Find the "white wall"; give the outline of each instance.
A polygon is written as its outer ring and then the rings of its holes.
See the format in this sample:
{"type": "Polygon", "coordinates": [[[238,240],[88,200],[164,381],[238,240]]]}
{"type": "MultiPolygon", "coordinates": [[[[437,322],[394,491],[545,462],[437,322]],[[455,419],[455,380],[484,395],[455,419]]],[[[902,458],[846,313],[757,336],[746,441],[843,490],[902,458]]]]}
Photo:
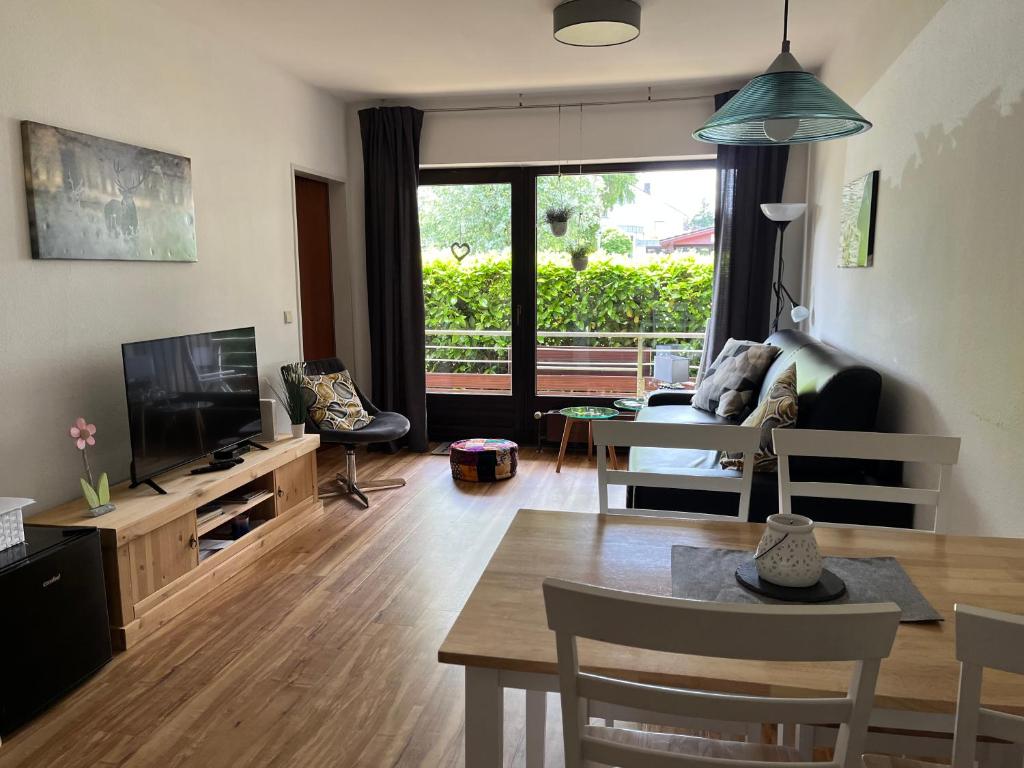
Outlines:
{"type": "Polygon", "coordinates": [[[812,152],[809,278],[813,333],[877,366],[885,377],[881,426],[890,430],[959,435],[963,438],[960,466],[954,471],[949,507],[955,531],[1024,536],[1024,350],[1018,337],[1024,325],[1024,249],[1024,104],[1020,101],[1024,90],[1024,5],[1018,0],[873,0],[863,27],[854,31],[823,67],[823,79],[875,123],[874,129],[860,137],[816,146],[812,152]],[[880,168],[875,265],[867,269],[837,269],[840,190],[843,182],[880,168]]]}
{"type": "Polygon", "coordinates": [[[0,494],[38,498],[37,509],[76,496],[81,459],[65,432],[75,417],[81,414],[99,426],[91,464],[118,480],[127,476],[130,455],[120,349],[121,342],[254,324],[263,374],[299,356],[298,324],[284,325],[283,310],[297,311],[291,163],[340,179],[346,170],[343,104],[160,9],[130,1],[4,0],[0,7],[0,426],[0,494]],[[30,257],[19,126],[25,118],[191,157],[198,243],[198,263],[34,261],[30,257]]]}
{"type": "MultiPolygon", "coordinates": [[[[584,113],[582,151],[579,136],[579,110],[567,107],[562,109],[560,149],[556,109],[540,109],[426,113],[420,145],[422,166],[551,165],[560,159],[566,163],[628,160],[713,159],[715,147],[697,141],[690,135],[715,111],[711,97],[675,102],[586,107],[584,113]]],[[[370,365],[365,286],[365,249],[361,142],[357,112],[371,104],[349,104],[348,113],[350,210],[349,227],[350,283],[353,287],[353,334],[338,345],[345,347],[360,383],[369,386],[370,365]]],[[[523,99],[526,104],[570,103],[635,99],[639,92],[631,91],[539,94],[523,99]]],[[[786,233],[787,285],[795,296],[800,297],[803,243],[803,227],[794,226],[786,233]]],[[[791,153],[784,200],[804,202],[806,192],[807,150],[796,146],[791,153]]],[[[461,98],[452,100],[389,100],[422,108],[512,103],[507,99],[461,98]]],[[[704,85],[698,90],[658,90],[656,97],[692,96],[723,91],[743,83],[704,85]]]]}

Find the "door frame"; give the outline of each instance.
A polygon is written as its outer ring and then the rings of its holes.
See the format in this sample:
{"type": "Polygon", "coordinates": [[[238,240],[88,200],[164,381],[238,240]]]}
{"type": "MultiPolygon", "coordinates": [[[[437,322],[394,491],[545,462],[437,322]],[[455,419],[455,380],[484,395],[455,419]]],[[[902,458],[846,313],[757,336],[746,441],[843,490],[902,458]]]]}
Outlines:
{"type": "MultiPolygon", "coordinates": [[[[530,371],[529,396],[520,412],[520,434],[535,440],[539,426],[533,414],[537,412],[543,413],[571,406],[579,405],[611,407],[616,397],[576,395],[536,395],[536,345],[535,341],[536,303],[535,279],[536,275],[536,239],[532,230],[529,235],[531,283],[530,288],[531,295],[534,341],[529,350],[530,359],[524,362],[530,371]]],[[[607,173],[655,171],[715,169],[717,161],[713,158],[637,161],[616,161],[565,165],[536,165],[525,167],[530,207],[536,208],[537,177],[556,175],[560,169],[562,176],[593,175],[607,173]]],[[[718,189],[716,184],[714,203],[717,218],[719,208],[718,189]]]]}
{"type": "Polygon", "coordinates": [[[512,254],[511,337],[512,394],[463,394],[427,393],[428,431],[432,438],[452,439],[474,436],[466,430],[487,428],[487,436],[517,440],[522,437],[519,415],[527,398],[525,390],[527,382],[515,373],[524,362],[524,320],[528,315],[527,303],[533,300],[532,287],[517,271],[518,254],[526,252],[527,240],[532,233],[522,223],[529,209],[524,194],[526,188],[524,168],[519,165],[457,168],[421,168],[419,184],[423,186],[489,184],[509,184],[511,197],[511,250],[512,254]]]}
{"type": "Polygon", "coordinates": [[[348,365],[352,365],[355,345],[353,334],[354,322],[347,254],[348,235],[347,226],[347,180],[293,163],[289,167],[289,180],[293,225],[293,264],[295,284],[295,309],[293,318],[296,330],[299,359],[304,359],[302,328],[302,313],[297,200],[294,178],[301,177],[328,184],[332,273],[332,292],[334,300],[335,352],[348,365]]]}
{"type": "MultiPolygon", "coordinates": [[[[537,179],[541,176],[555,175],[560,171],[565,176],[628,172],[715,169],[716,161],[712,158],[598,162],[568,165],[502,165],[446,168],[421,167],[420,185],[511,183],[512,205],[511,237],[512,255],[512,396],[496,395],[464,395],[426,394],[431,437],[465,437],[458,426],[446,428],[445,423],[453,416],[465,417],[468,424],[486,424],[497,416],[504,422],[500,427],[488,427],[488,436],[509,438],[522,442],[536,439],[539,422],[534,417],[535,413],[576,405],[610,406],[615,398],[604,396],[543,396],[536,394],[536,274],[537,179]],[[499,403],[511,413],[496,409],[499,403]],[[436,413],[437,421],[430,416],[432,409],[436,413]]],[[[716,216],[720,207],[717,184],[714,201],[716,216]]]]}

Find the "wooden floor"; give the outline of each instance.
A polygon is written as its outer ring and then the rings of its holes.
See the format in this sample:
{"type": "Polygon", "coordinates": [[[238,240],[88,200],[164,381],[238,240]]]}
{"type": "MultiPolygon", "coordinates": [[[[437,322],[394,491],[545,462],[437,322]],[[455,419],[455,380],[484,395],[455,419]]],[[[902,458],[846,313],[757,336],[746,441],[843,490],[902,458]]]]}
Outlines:
{"type": "MultiPolygon", "coordinates": [[[[554,473],[554,449],[522,448],[517,478],[497,484],[453,483],[445,456],[407,454],[360,456],[361,477],[404,475],[406,488],[373,493],[368,511],[343,498],[329,501],[326,516],[235,577],[222,590],[116,659],[84,686],[0,745],[0,766],[142,766],[214,768],[221,766],[316,766],[383,768],[394,766],[463,766],[463,672],[436,662],[436,650],[519,507],[596,511],[596,471],[581,453],[570,456],[560,475],[554,473]]],[[[523,766],[522,693],[507,693],[506,766],[523,766]]],[[[557,701],[549,701],[548,766],[562,766],[557,701]]],[[[345,458],[339,450],[320,453],[321,476],[330,477],[345,458]]]]}

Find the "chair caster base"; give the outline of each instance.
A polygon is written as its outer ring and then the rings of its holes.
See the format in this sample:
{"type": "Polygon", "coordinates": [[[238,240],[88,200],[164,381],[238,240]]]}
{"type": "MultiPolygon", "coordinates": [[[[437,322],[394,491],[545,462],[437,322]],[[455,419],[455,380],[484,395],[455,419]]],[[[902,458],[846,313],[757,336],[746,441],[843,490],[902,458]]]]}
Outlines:
{"type": "Polygon", "coordinates": [[[402,478],[392,478],[367,481],[358,485],[343,474],[339,472],[328,490],[320,490],[319,495],[321,499],[333,498],[345,495],[352,495],[358,498],[367,509],[370,505],[366,493],[381,490],[391,489],[406,486],[406,481],[402,478]]]}

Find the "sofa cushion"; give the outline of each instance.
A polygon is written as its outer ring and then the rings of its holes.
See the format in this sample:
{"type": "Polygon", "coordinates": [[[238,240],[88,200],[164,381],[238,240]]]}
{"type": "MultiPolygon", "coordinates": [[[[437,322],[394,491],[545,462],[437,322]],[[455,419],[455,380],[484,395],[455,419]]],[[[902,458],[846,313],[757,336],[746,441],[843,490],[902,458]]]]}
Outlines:
{"type": "Polygon", "coordinates": [[[780,351],[777,347],[750,341],[743,341],[730,338],[716,359],[707,370],[694,394],[692,404],[699,409],[739,422],[753,410],[767,370],[780,351]]]}
{"type": "MultiPolygon", "coordinates": [[[[761,431],[759,448],[754,455],[754,472],[773,472],[777,470],[778,461],[774,449],[772,430],[782,428],[793,428],[796,424],[798,412],[796,367],[793,363],[773,383],[757,407],[743,422],[743,426],[759,427],[761,431]]],[[[743,470],[745,457],[741,454],[726,454],[721,461],[722,468],[743,470]]]]}
{"type": "Polygon", "coordinates": [[[667,405],[655,407],[645,407],[638,411],[635,418],[636,422],[649,423],[705,424],[718,424],[727,425],[732,423],[729,419],[699,409],[690,405],[667,405]]]}
{"type": "MultiPolygon", "coordinates": [[[[715,470],[725,476],[737,476],[736,472],[722,469],[719,465],[719,452],[712,450],[656,448],[652,447],[635,447],[629,450],[629,469],[635,471],[662,473],[670,473],[679,469],[700,469],[715,470]]],[[[642,423],[701,424],[732,424],[729,420],[690,406],[670,406],[646,407],[637,412],[636,421],[642,423]]]]}

